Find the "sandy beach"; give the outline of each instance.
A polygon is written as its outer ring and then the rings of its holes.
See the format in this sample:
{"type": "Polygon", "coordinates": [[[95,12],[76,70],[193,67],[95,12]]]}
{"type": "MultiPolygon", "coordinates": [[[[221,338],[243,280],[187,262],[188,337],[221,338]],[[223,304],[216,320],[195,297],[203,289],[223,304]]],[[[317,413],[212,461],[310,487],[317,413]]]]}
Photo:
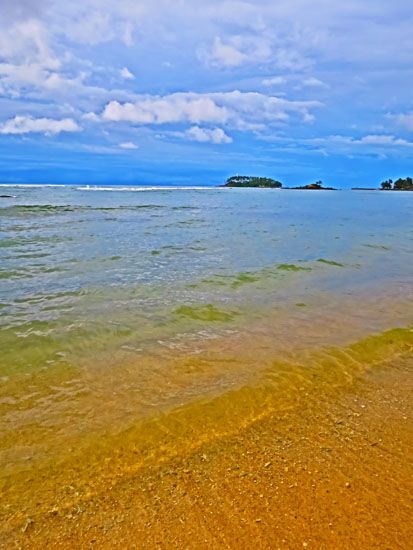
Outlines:
{"type": "Polygon", "coordinates": [[[251,548],[353,548],[408,548],[411,535],[411,447],[413,422],[411,405],[412,377],[412,332],[408,331],[390,331],[379,337],[368,338],[340,352],[347,357],[341,378],[329,371],[329,366],[337,365],[339,356],[330,351],[330,359],[314,367],[312,375],[302,368],[295,371],[295,382],[283,400],[274,395],[274,385],[258,386],[225,395],[210,402],[197,403],[108,439],[105,449],[96,447],[81,456],[65,457],[64,463],[50,464],[30,476],[23,472],[3,486],[1,541],[5,548],[251,548]],[[238,419],[235,424],[227,422],[225,411],[238,419]],[[208,428],[215,422],[215,433],[208,428]]]}

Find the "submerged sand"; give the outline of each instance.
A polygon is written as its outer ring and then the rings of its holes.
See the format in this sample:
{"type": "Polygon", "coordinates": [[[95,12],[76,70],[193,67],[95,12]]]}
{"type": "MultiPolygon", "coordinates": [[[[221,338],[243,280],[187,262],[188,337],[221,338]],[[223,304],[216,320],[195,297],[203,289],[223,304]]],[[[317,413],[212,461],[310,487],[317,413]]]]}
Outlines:
{"type": "Polygon", "coordinates": [[[190,404],[158,418],[101,439],[77,454],[62,449],[62,459],[46,463],[34,470],[28,468],[3,479],[0,538],[4,548],[252,548],[409,548],[413,532],[411,523],[412,435],[413,422],[411,395],[413,387],[412,332],[405,328],[367,339],[343,349],[322,351],[307,357],[304,364],[274,365],[259,384],[231,392],[211,400],[190,404]]]}

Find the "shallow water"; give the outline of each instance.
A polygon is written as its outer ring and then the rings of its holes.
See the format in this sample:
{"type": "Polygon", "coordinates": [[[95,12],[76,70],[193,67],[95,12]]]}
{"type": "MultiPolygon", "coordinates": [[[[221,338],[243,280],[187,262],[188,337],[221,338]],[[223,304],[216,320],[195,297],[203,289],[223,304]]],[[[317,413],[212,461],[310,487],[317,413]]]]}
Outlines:
{"type": "MultiPolygon", "coordinates": [[[[2,193],[14,196],[0,199],[0,289],[1,465],[6,475],[30,469],[68,449],[90,446],[93,435],[110,435],[195,402],[215,398],[276,378],[283,379],[282,397],[294,401],[297,389],[297,371],[291,365],[319,366],[321,348],[338,376],[324,379],[326,384],[350,375],[355,360],[336,351],[365,337],[412,324],[412,193],[324,192],[217,189],[101,189],[58,187],[2,187],[2,193]]],[[[260,405],[264,393],[248,392],[248,399],[260,405]]]]}

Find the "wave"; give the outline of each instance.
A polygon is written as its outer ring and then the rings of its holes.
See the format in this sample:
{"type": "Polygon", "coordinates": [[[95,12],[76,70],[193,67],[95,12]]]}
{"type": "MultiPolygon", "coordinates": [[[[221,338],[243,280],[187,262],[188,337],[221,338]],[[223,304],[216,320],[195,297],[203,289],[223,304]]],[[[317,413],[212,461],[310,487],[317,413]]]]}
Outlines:
{"type": "Polygon", "coordinates": [[[19,183],[20,184],[14,183],[0,183],[0,189],[3,188],[50,188],[75,187],[75,185],[71,184],[72,185],[64,184],[26,184],[28,183],[23,184],[19,183]]]}
{"type": "Polygon", "coordinates": [[[58,189],[65,188],[83,191],[135,191],[139,192],[146,191],[161,191],[184,190],[224,190],[226,189],[218,186],[190,186],[178,185],[174,186],[164,185],[158,185],[154,186],[148,185],[130,185],[126,186],[110,185],[107,186],[103,185],[90,185],[68,184],[39,184],[17,183],[0,183],[0,189],[13,188],[56,188],[58,189]]]}
{"type": "Polygon", "coordinates": [[[77,190],[84,191],[102,191],[117,192],[121,191],[132,192],[159,191],[178,191],[193,190],[191,191],[203,190],[207,191],[216,190],[220,189],[218,187],[208,186],[124,186],[120,187],[116,186],[81,186],[76,188],[77,190]]]}

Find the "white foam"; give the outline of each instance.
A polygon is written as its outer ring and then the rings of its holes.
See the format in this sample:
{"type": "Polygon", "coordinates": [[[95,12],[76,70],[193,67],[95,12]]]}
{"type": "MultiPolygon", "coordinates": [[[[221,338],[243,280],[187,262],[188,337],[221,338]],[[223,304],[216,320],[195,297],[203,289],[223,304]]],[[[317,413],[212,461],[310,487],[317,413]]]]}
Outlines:
{"type": "Polygon", "coordinates": [[[77,190],[86,191],[112,191],[116,192],[121,191],[135,192],[156,191],[185,191],[191,190],[196,191],[200,190],[205,191],[217,190],[221,188],[210,186],[128,186],[124,187],[112,186],[81,186],[76,188],[77,190]]]}
{"type": "Polygon", "coordinates": [[[71,185],[63,184],[24,184],[18,183],[20,184],[14,183],[0,183],[0,187],[13,188],[42,188],[46,187],[51,188],[74,187],[76,186],[72,184],[71,185]]]}

